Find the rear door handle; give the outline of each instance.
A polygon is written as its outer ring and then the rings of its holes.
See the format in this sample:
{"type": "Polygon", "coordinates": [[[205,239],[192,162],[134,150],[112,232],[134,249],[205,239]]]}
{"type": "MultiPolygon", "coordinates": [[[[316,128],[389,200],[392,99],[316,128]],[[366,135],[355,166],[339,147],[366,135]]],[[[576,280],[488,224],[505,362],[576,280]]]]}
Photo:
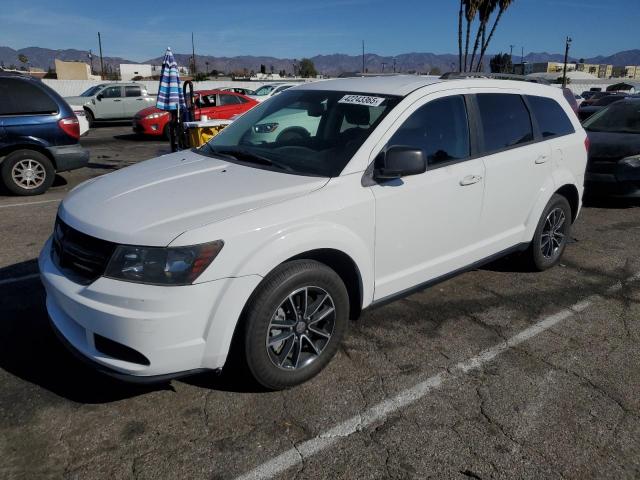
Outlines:
{"type": "Polygon", "coordinates": [[[549,158],[549,156],[547,155],[540,155],[535,161],[536,164],[543,164],[547,162],[549,158]]]}
{"type": "Polygon", "coordinates": [[[461,180],[460,181],[460,185],[462,186],[466,186],[471,185],[477,183],[482,180],[482,176],[476,175],[467,175],[461,180]]]}
{"type": "Polygon", "coordinates": [[[142,98],[138,98],[135,100],[139,101],[143,101],[143,99],[142,98]]]}
{"type": "Polygon", "coordinates": [[[115,99],[114,102],[121,102],[121,100],[117,99],[115,99]]]}

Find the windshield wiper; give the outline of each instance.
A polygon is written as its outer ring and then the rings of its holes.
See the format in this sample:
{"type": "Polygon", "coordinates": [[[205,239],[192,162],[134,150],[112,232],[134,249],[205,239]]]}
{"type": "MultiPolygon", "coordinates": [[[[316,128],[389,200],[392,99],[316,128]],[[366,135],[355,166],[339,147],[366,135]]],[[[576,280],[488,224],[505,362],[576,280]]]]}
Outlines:
{"type": "Polygon", "coordinates": [[[238,161],[251,163],[269,166],[273,166],[282,170],[291,171],[291,167],[280,163],[246,150],[240,149],[222,149],[218,150],[210,147],[210,151],[214,154],[228,157],[238,161]]]}

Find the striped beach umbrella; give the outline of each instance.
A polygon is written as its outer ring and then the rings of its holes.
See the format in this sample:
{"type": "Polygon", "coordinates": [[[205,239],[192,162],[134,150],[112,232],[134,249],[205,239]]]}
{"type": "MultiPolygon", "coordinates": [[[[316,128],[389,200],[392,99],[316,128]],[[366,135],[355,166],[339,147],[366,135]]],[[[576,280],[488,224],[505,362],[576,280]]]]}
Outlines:
{"type": "Polygon", "coordinates": [[[157,98],[156,107],[162,110],[169,111],[185,109],[186,107],[178,72],[178,67],[172,52],[170,48],[167,48],[163,61],[162,66],[159,88],[157,98]]]}

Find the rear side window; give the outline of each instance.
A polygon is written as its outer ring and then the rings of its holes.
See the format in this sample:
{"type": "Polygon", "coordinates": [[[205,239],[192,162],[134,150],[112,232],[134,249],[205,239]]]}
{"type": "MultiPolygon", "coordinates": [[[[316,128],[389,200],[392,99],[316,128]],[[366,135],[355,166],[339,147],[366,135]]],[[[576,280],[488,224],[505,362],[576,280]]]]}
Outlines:
{"type": "Polygon", "coordinates": [[[469,132],[465,102],[461,96],[451,96],[432,101],[426,104],[413,113],[396,132],[388,143],[389,146],[400,145],[415,147],[423,149],[427,155],[428,165],[432,167],[453,161],[466,159],[470,156],[469,141],[469,132]]]}
{"type": "Polygon", "coordinates": [[[531,108],[532,113],[536,120],[541,134],[544,138],[548,137],[565,135],[574,133],[575,131],[571,122],[562,107],[554,100],[550,98],[535,96],[526,96],[527,100],[531,108]]]}
{"type": "Polygon", "coordinates": [[[58,112],[58,107],[54,100],[42,89],[30,81],[13,78],[0,78],[0,115],[54,114],[58,112]]]}
{"type": "Polygon", "coordinates": [[[235,105],[242,102],[238,101],[236,96],[234,95],[224,94],[220,94],[220,104],[221,106],[230,105],[235,105]]]}
{"type": "Polygon", "coordinates": [[[518,95],[512,94],[477,94],[477,99],[480,115],[484,140],[484,152],[491,152],[516,146],[533,140],[533,133],[530,116],[522,98],[518,95]]]}
{"type": "Polygon", "coordinates": [[[141,87],[137,86],[126,86],[125,89],[125,96],[128,97],[137,97],[142,96],[142,91],[141,87]]]}

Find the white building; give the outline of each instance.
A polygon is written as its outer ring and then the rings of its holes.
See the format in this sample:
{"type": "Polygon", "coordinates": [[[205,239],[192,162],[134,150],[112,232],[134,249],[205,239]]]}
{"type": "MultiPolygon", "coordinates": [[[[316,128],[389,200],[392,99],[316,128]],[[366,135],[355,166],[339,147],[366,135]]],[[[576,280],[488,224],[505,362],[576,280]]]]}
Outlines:
{"type": "MultiPolygon", "coordinates": [[[[139,64],[120,64],[120,73],[122,81],[131,81],[134,77],[150,78],[156,76],[160,76],[162,68],[161,65],[139,64]]],[[[188,75],[189,71],[186,67],[178,66],[179,74],[182,75],[188,75]]]]}

